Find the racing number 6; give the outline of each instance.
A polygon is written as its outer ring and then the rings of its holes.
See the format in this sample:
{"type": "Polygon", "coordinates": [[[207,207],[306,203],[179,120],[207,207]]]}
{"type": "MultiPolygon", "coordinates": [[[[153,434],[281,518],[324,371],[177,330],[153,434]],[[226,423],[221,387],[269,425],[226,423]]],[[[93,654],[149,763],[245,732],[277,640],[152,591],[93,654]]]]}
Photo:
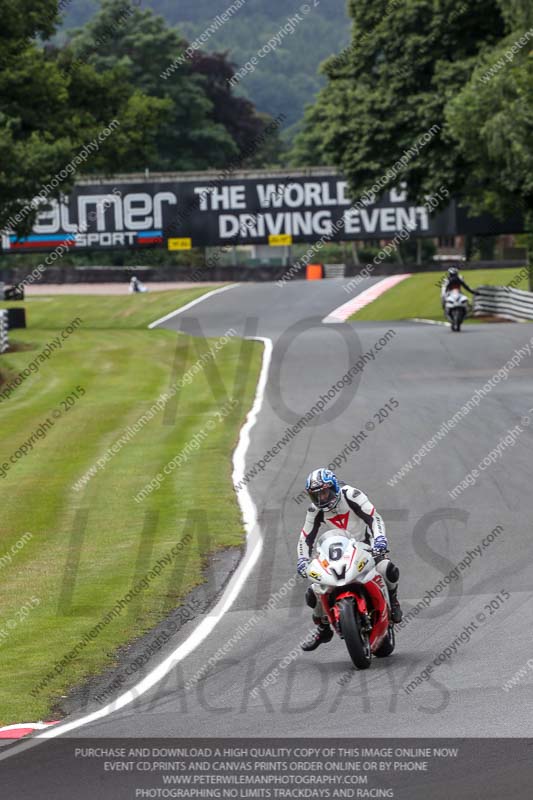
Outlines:
{"type": "Polygon", "coordinates": [[[335,561],[340,560],[343,554],[343,548],[341,543],[331,543],[329,550],[329,561],[335,561]]]}

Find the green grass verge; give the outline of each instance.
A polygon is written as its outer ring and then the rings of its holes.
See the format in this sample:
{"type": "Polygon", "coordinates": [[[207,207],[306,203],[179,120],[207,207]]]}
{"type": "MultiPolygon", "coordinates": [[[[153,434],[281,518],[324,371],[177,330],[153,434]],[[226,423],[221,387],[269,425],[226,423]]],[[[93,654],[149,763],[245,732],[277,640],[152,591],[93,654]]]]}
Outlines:
{"type": "MultiPolygon", "coordinates": [[[[388,291],[367,306],[354,314],[350,319],[356,321],[386,321],[420,318],[442,321],[444,319],[440,300],[440,290],[437,285],[444,273],[440,271],[413,275],[388,291]]],[[[509,269],[479,270],[469,270],[461,271],[467,283],[474,289],[478,286],[485,285],[508,285],[519,272],[519,267],[509,269]]],[[[528,289],[527,277],[523,277],[520,283],[513,286],[520,289],[528,289]]]]}
{"type": "Polygon", "coordinates": [[[140,328],[145,329],[150,323],[210,291],[216,287],[200,287],[186,290],[140,293],[121,296],[94,296],[80,295],[32,296],[21,302],[0,303],[0,308],[21,307],[26,308],[28,328],[63,329],[76,317],[82,317],[85,326],[94,329],[140,328]]]}
{"type": "Polygon", "coordinates": [[[32,536],[12,557],[11,563],[0,560],[1,600],[0,625],[0,723],[48,718],[57,698],[84,679],[114,664],[116,648],[151,629],[191,588],[200,584],[207,551],[243,543],[243,526],[231,479],[231,456],[243,421],[252,404],[263,350],[257,343],[232,340],[217,353],[218,382],[211,366],[204,368],[78,492],[72,487],[96,461],[214,342],[161,330],[148,331],[145,324],[208,289],[125,297],[66,297],[27,301],[29,328],[11,334],[16,350],[0,357],[0,366],[12,376],[24,370],[54,336],[78,315],[84,323],[0,405],[2,424],[1,465],[49,418],[54,422],[44,438],[36,439],[32,451],[15,462],[0,481],[2,493],[2,524],[0,532],[0,559],[28,532],[32,536]],[[187,533],[194,539],[132,601],[35,694],[31,693],[55,666],[187,533]],[[208,422],[211,428],[202,445],[141,504],[133,498],[208,422]],[[216,416],[226,392],[239,402],[222,421],[216,416]],[[79,385],[86,391],[67,411],[61,403],[79,385]],[[21,611],[33,596],[39,604],[21,611]],[[63,412],[57,419],[51,415],[55,408],[63,412]]]}

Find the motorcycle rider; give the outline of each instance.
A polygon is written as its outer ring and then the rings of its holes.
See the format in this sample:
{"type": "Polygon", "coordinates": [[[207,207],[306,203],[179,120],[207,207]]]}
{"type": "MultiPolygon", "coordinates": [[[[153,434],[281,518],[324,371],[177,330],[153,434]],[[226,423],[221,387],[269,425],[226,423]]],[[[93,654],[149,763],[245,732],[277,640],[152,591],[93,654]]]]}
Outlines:
{"type": "Polygon", "coordinates": [[[142,284],[140,280],[134,275],[131,279],[129,285],[129,293],[142,293],[148,291],[144,284],[142,284]]]}
{"type": "MultiPolygon", "coordinates": [[[[307,568],[310,562],[313,546],[321,525],[326,524],[331,528],[336,527],[345,531],[347,535],[372,546],[373,555],[376,560],[376,568],[385,581],[389,591],[392,621],[398,623],[402,618],[402,612],[397,596],[399,570],[386,556],[388,545],[384,521],[366,495],[358,489],[339,481],[334,473],[324,468],[318,468],[309,474],[306,484],[306,490],[312,500],[298,543],[298,555],[297,570],[300,575],[307,578],[307,568]]],[[[322,643],[329,642],[333,636],[333,630],[317,608],[319,601],[312,586],[306,590],[306,603],[314,610],[313,619],[317,627],[312,637],[300,646],[306,651],[314,650],[322,643]]]]}
{"type": "Polygon", "coordinates": [[[443,306],[444,308],[446,296],[449,292],[455,289],[459,290],[464,289],[468,291],[472,294],[474,294],[475,290],[471,289],[466,283],[463,278],[459,273],[458,268],[452,267],[447,270],[447,275],[443,278],[441,295],[443,306]]]}

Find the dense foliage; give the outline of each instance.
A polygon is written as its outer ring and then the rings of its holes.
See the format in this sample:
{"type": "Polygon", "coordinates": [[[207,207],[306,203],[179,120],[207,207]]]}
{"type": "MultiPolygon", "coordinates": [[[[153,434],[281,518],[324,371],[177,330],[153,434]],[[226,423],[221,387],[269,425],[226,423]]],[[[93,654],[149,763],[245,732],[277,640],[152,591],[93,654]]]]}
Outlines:
{"type": "MultiPolygon", "coordinates": [[[[300,163],[336,163],[341,166],[359,193],[383,174],[422,135],[434,126],[444,127],[444,111],[447,101],[461,89],[472,70],[480,50],[496,43],[504,34],[503,22],[497,0],[467,0],[458,5],[455,0],[404,0],[400,3],[388,0],[351,0],[350,9],[353,20],[352,43],[345,51],[327,61],[323,68],[329,80],[316,105],[307,112],[305,130],[297,141],[294,156],[300,163]]],[[[454,192],[463,185],[466,167],[461,156],[451,144],[449,135],[443,129],[416,159],[412,159],[404,175],[413,194],[433,193],[442,184],[454,192]]]]}
{"type": "MultiPolygon", "coordinates": [[[[313,102],[324,80],[318,71],[320,62],[346,45],[349,40],[350,25],[345,0],[309,0],[307,5],[299,0],[247,0],[229,21],[214,32],[206,43],[204,48],[210,51],[227,52],[230,60],[240,67],[256,54],[259,49],[287,23],[288,18],[301,15],[293,34],[287,35],[276,49],[261,60],[257,68],[240,83],[239,92],[250,99],[258,109],[275,117],[283,113],[287,125],[299,122],[306,104],[313,102]],[[309,8],[308,14],[301,11],[302,5],[309,8]]],[[[232,0],[150,0],[145,4],[134,0],[133,6],[148,7],[175,26],[190,42],[206,31],[213,20],[232,5],[232,0]]],[[[65,12],[65,27],[72,27],[85,23],[98,7],[96,0],[72,0],[65,12]]]]}
{"type": "MultiPolygon", "coordinates": [[[[283,124],[302,124],[289,160],[295,165],[335,164],[348,176],[354,196],[364,192],[407,152],[411,152],[393,182],[406,181],[411,197],[419,200],[445,186],[451,194],[462,195],[473,208],[503,214],[520,210],[533,232],[533,5],[525,0],[348,0],[353,36],[350,44],[343,0],[287,5],[286,0],[243,0],[226,23],[212,23],[233,4],[228,0],[154,0],[149,9],[139,0],[40,0],[0,0],[4,24],[0,33],[0,225],[64,167],[87,141],[93,140],[112,119],[119,124],[79,170],[84,173],[125,171],[222,169],[283,164],[288,161],[277,134],[262,135],[271,120],[266,109],[283,124]],[[285,32],[278,44],[232,87],[232,77],[283,25],[285,32]],[[327,83],[303,115],[304,102],[312,99],[321,80],[327,83]],[[190,43],[203,34],[202,48],[193,50],[190,43]],[[412,148],[425,135],[429,140],[414,154],[412,148]],[[317,77],[316,66],[323,58],[322,77],[317,77]]],[[[52,195],[67,190],[75,175],[69,173],[52,195]]],[[[27,214],[16,230],[27,230],[33,214],[27,214]]]]}
{"type": "Polygon", "coordinates": [[[303,130],[297,138],[291,156],[294,164],[333,163],[340,167],[349,179],[353,194],[358,196],[383,177],[405,152],[432,128],[438,132],[414,157],[410,157],[395,182],[406,180],[411,196],[419,200],[445,186],[453,195],[460,195],[477,211],[489,210],[500,215],[518,211],[525,215],[528,230],[533,233],[533,7],[528,0],[394,0],[351,0],[349,7],[353,23],[351,46],[327,61],[323,68],[329,80],[314,106],[307,110],[303,130]]]}
{"type": "MultiPolygon", "coordinates": [[[[129,172],[144,170],[181,170],[230,169],[274,163],[282,152],[277,131],[269,116],[257,113],[251,102],[235,95],[229,83],[234,69],[224,55],[197,51],[165,79],[160,74],[184,54],[188,44],[164,19],[121,0],[102,0],[100,11],[83,28],[70,32],[61,42],[53,38],[59,20],[57,0],[28,1],[0,0],[2,19],[7,20],[0,33],[0,228],[10,227],[22,235],[30,230],[37,208],[29,203],[39,192],[43,201],[67,191],[77,174],[129,172]],[[95,145],[85,160],[73,162],[84,146],[94,140],[95,145]],[[110,133],[104,133],[111,122],[115,125],[110,133]]],[[[61,0],[59,7],[65,9],[67,0],[61,0]]]]}

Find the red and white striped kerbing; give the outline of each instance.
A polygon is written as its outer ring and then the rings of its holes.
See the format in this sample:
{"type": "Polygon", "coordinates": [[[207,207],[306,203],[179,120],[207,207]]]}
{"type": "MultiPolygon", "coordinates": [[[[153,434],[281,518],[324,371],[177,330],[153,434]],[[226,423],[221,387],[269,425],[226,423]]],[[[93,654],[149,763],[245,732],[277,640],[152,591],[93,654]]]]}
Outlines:
{"type": "Polygon", "coordinates": [[[379,282],[336,309],[321,321],[324,323],[338,323],[346,321],[352,315],[375,300],[384,293],[393,287],[411,276],[411,274],[402,274],[398,275],[390,276],[379,282]]]}
{"type": "Polygon", "coordinates": [[[32,733],[46,728],[57,723],[55,720],[51,722],[19,723],[0,728],[0,739],[18,739],[32,733]]]}

